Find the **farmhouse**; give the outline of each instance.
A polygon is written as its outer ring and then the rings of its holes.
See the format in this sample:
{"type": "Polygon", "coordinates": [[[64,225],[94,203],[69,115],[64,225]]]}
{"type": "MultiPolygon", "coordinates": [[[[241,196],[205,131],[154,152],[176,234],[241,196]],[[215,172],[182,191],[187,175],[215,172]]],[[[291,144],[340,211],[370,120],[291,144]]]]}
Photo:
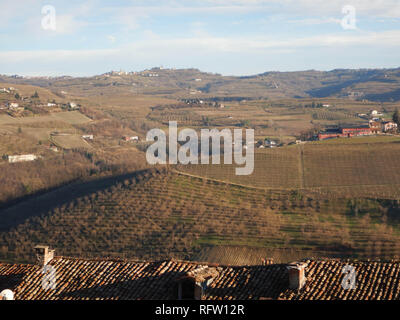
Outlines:
{"type": "Polygon", "coordinates": [[[9,163],[15,163],[20,162],[33,161],[37,159],[38,157],[36,155],[32,154],[28,154],[24,155],[20,155],[8,156],[8,159],[9,163]]]}
{"type": "Polygon", "coordinates": [[[72,109],[77,109],[78,107],[78,105],[74,102],[69,102],[68,106],[72,109]]]}
{"type": "Polygon", "coordinates": [[[379,120],[375,120],[373,119],[369,121],[369,126],[371,129],[372,133],[377,134],[382,132],[382,125],[380,121],[379,120]]]}
{"type": "Polygon", "coordinates": [[[123,140],[128,142],[130,141],[134,141],[138,142],[139,141],[139,137],[137,136],[125,136],[124,135],[123,140]]]}
{"type": "Polygon", "coordinates": [[[397,123],[396,123],[393,121],[383,121],[382,124],[382,129],[385,133],[397,131],[398,127],[397,123]]]}
{"type": "Polygon", "coordinates": [[[319,140],[323,140],[332,138],[347,137],[362,136],[369,135],[373,134],[373,131],[368,124],[368,126],[364,126],[360,125],[362,126],[351,126],[335,129],[329,129],[325,131],[318,134],[318,138],[319,140]]]}
{"type": "Polygon", "coordinates": [[[15,109],[19,107],[19,104],[15,102],[11,102],[13,103],[9,103],[8,107],[11,109],[15,109]]]}
{"type": "Polygon", "coordinates": [[[376,110],[372,110],[370,114],[371,117],[377,117],[382,116],[384,115],[376,110]]]}
{"type": "Polygon", "coordinates": [[[398,127],[398,125],[393,121],[386,121],[379,119],[373,119],[369,121],[369,125],[373,133],[385,133],[396,132],[398,127]]]}
{"type": "Polygon", "coordinates": [[[88,140],[93,140],[94,138],[95,137],[91,134],[92,135],[82,135],[82,138],[88,140]]]}
{"type": "Polygon", "coordinates": [[[54,251],[45,246],[35,246],[37,262],[29,265],[0,263],[0,292],[14,293],[6,295],[17,300],[80,300],[85,299],[118,300],[201,300],[245,300],[249,299],[262,300],[268,299],[281,300],[396,300],[400,298],[400,288],[397,284],[400,277],[400,262],[396,260],[390,261],[343,261],[336,259],[309,259],[287,264],[277,264],[270,260],[254,266],[226,266],[215,264],[168,260],[153,262],[135,262],[117,259],[87,259],[56,256],[54,251]],[[356,269],[355,280],[356,290],[349,289],[346,285],[346,275],[343,271],[345,267],[356,269]],[[46,274],[41,272],[45,266],[49,270],[53,269],[56,273],[54,286],[43,287],[46,274]]]}
{"type": "Polygon", "coordinates": [[[277,147],[277,142],[269,139],[265,139],[265,143],[266,147],[271,148],[273,148],[277,147]]]}

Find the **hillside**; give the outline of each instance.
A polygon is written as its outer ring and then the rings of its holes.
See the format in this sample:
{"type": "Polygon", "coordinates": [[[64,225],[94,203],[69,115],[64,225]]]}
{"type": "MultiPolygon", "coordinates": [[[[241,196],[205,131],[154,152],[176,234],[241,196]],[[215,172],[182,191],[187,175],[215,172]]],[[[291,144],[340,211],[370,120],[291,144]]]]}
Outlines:
{"type": "MultiPolygon", "coordinates": [[[[176,258],[194,260],[206,260],[227,264],[258,264],[261,258],[271,257],[284,262],[304,257],[320,256],[392,258],[398,254],[399,232],[400,140],[398,136],[382,136],[312,142],[302,145],[287,145],[310,131],[342,124],[364,124],[368,120],[360,115],[377,110],[389,119],[399,103],[387,102],[381,104],[362,100],[361,96],[344,94],[362,85],[373,94],[377,83],[386,83],[380,93],[395,91],[397,70],[364,71],[338,70],[327,72],[278,73],[274,72],[248,77],[225,77],[196,70],[167,70],[155,69],[140,73],[111,73],[89,78],[32,78],[28,79],[1,77],[1,81],[29,97],[21,100],[21,112],[16,113],[6,107],[0,116],[1,187],[0,194],[0,260],[30,262],[34,260],[32,247],[39,243],[51,245],[62,255],[97,257],[103,256],[149,259],[176,258]],[[178,121],[180,127],[190,127],[198,131],[202,128],[254,128],[257,142],[263,142],[266,138],[278,140],[283,147],[272,149],[256,149],[254,174],[250,176],[235,176],[233,166],[184,166],[151,169],[145,160],[146,134],[152,128],[164,128],[172,120],[178,121]],[[40,155],[38,160],[27,163],[7,163],[7,155],[33,153],[40,155]],[[139,136],[139,143],[125,141],[124,136],[139,136]],[[49,107],[48,100],[55,101],[55,106],[49,107]],[[77,103],[77,108],[71,108],[70,101],[77,103]],[[37,91],[40,98],[30,96],[37,91]],[[89,140],[83,135],[94,135],[89,140]]],[[[15,98],[13,94],[1,93],[5,104],[15,98]]]]}
{"type": "Polygon", "coordinates": [[[46,88],[58,96],[63,96],[63,92],[77,96],[87,96],[96,95],[100,93],[105,94],[112,92],[116,94],[131,93],[149,95],[157,95],[172,98],[187,98],[194,97],[228,99],[243,99],[266,98],[271,99],[294,98],[344,98],[354,100],[367,100],[385,102],[400,101],[400,69],[339,69],[328,71],[269,72],[251,76],[236,77],[202,72],[196,69],[184,69],[180,70],[155,68],[139,72],[111,72],[106,74],[85,78],[62,77],[56,78],[13,78],[5,76],[0,76],[0,81],[15,83],[23,83],[35,85],[46,88]]]}
{"type": "MultiPolygon", "coordinates": [[[[299,252],[311,256],[360,256],[393,257],[397,253],[400,237],[398,223],[399,206],[397,201],[388,201],[361,199],[328,199],[316,198],[296,191],[261,190],[237,186],[186,176],[163,170],[150,170],[142,173],[107,179],[97,182],[66,187],[26,201],[0,211],[0,260],[33,261],[32,248],[35,244],[44,243],[54,247],[60,255],[76,255],[89,257],[112,256],[141,259],[158,259],[168,257],[191,259],[198,257],[205,259],[207,255],[205,249],[211,246],[232,246],[265,248],[264,254],[282,259],[279,250],[284,250],[286,259],[299,256],[299,252]]],[[[233,255],[230,263],[236,263],[233,255]]],[[[254,256],[247,263],[254,262],[254,256]]],[[[229,258],[224,257],[225,264],[229,258]]]]}
{"type": "Polygon", "coordinates": [[[350,139],[336,139],[329,141],[317,142],[272,149],[256,149],[254,171],[252,175],[244,176],[235,176],[235,169],[238,165],[199,165],[177,166],[180,171],[197,176],[210,178],[226,182],[261,188],[273,188],[286,190],[297,189],[306,190],[322,196],[337,197],[371,197],[389,199],[400,199],[400,164],[398,160],[400,156],[400,137],[361,137],[350,139]]]}

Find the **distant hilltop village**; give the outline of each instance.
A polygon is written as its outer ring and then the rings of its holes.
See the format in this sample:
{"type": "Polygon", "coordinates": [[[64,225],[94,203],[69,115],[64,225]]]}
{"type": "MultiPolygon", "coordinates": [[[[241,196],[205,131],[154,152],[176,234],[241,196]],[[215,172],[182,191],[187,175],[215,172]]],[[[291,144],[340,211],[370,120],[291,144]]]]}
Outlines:
{"type": "MultiPolygon", "coordinates": [[[[129,76],[136,75],[148,77],[157,77],[160,75],[159,72],[178,71],[184,71],[214,75],[220,75],[217,73],[212,73],[202,72],[198,69],[183,69],[169,68],[159,67],[155,67],[150,69],[146,69],[142,71],[126,71],[122,70],[116,71],[112,70],[112,71],[101,74],[101,76],[107,76],[105,77],[116,76],[129,76]]],[[[203,80],[199,78],[196,79],[193,79],[197,82],[201,82],[203,80]]]]}

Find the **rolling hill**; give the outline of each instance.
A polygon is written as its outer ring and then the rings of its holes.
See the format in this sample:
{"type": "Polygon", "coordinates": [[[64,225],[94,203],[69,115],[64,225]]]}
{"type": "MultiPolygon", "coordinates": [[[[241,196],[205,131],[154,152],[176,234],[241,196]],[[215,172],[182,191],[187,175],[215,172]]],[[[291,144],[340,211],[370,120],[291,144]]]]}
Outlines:
{"type": "Polygon", "coordinates": [[[67,186],[49,193],[22,202],[0,211],[0,259],[8,261],[33,261],[32,249],[35,244],[42,243],[52,246],[60,254],[66,256],[77,255],[85,257],[123,257],[133,259],[160,259],[170,257],[185,259],[207,259],[208,254],[215,256],[210,247],[230,248],[222,258],[225,263],[235,264],[238,260],[237,251],[251,252],[248,248],[259,248],[244,262],[243,253],[239,263],[255,263],[258,255],[272,257],[278,260],[302,256],[394,257],[398,251],[400,236],[398,224],[399,205],[396,201],[369,199],[338,199],[318,198],[296,190],[263,190],[229,184],[183,175],[164,169],[156,169],[134,174],[67,186]]]}
{"type": "Polygon", "coordinates": [[[118,94],[129,93],[149,95],[157,95],[172,98],[187,98],[192,97],[230,99],[248,99],[267,98],[271,99],[294,98],[325,98],[329,97],[367,100],[385,102],[400,101],[400,68],[394,69],[337,69],[330,71],[317,71],[313,70],[293,72],[267,72],[251,76],[234,77],[202,72],[196,69],[183,69],[179,70],[154,68],[140,72],[111,72],[101,75],[84,78],[61,77],[55,78],[24,78],[0,76],[1,82],[30,84],[46,88],[58,96],[63,96],[62,92],[66,92],[70,95],[85,96],[113,93],[118,94]]]}

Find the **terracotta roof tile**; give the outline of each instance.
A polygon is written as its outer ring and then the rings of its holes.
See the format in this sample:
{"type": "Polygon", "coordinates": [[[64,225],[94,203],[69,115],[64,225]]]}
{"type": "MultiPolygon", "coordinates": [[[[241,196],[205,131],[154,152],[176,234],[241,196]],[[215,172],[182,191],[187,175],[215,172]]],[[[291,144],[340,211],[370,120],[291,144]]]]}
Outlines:
{"type": "MultiPolygon", "coordinates": [[[[40,267],[34,265],[0,264],[0,289],[10,289],[14,291],[16,299],[63,299],[67,300],[88,299],[166,299],[175,298],[172,290],[177,280],[192,271],[192,274],[201,274],[199,267],[207,265],[190,262],[175,261],[145,262],[132,262],[120,260],[89,260],[72,258],[56,257],[48,263],[56,269],[56,289],[43,290],[42,285],[43,274],[40,267]]],[[[244,266],[240,267],[220,266],[214,266],[213,280],[205,290],[204,299],[286,299],[305,300],[324,299],[328,300],[343,299],[400,299],[400,262],[350,262],[335,260],[313,260],[308,262],[305,272],[307,280],[305,285],[299,292],[288,289],[288,275],[285,264],[270,264],[262,266],[244,266]],[[344,290],[341,285],[344,275],[341,270],[347,264],[352,265],[356,271],[356,290],[344,290]]]]}

